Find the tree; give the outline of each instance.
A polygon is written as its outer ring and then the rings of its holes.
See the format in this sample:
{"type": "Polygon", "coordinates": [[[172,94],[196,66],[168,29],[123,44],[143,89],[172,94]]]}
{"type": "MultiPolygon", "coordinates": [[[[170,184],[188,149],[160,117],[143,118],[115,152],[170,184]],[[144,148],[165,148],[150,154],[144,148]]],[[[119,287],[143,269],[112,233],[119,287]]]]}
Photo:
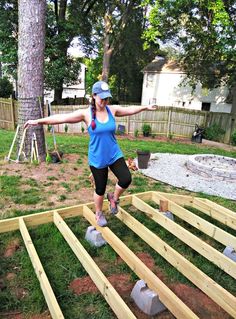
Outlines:
{"type": "Polygon", "coordinates": [[[111,79],[111,84],[114,85],[114,89],[112,90],[114,99],[120,102],[140,102],[142,89],[143,75],[142,70],[159,52],[159,45],[152,45],[146,50],[143,49],[144,43],[144,39],[142,39],[142,34],[144,30],[146,21],[145,12],[141,6],[135,8],[130,16],[125,29],[121,36],[121,41],[123,45],[121,49],[114,53],[111,59],[111,67],[110,71],[111,79]]]}
{"type": "Polygon", "coordinates": [[[10,96],[13,92],[13,86],[11,82],[5,77],[1,78],[0,79],[0,97],[7,98],[11,97],[10,96]]]}
{"type": "MultiPolygon", "coordinates": [[[[18,61],[18,97],[19,101],[18,124],[22,127],[27,120],[39,118],[43,116],[43,84],[44,74],[43,74],[45,38],[45,22],[46,0],[19,0],[19,12],[18,61]]],[[[43,128],[42,126],[38,126],[27,129],[25,148],[25,155],[29,157],[32,134],[32,131],[35,131],[38,143],[39,155],[41,160],[45,160],[45,140],[43,128]]]]}
{"type": "Polygon", "coordinates": [[[17,45],[18,23],[18,15],[17,0],[12,0],[8,1],[4,0],[0,0],[0,60],[3,65],[3,69],[5,69],[6,73],[10,75],[16,80],[17,74],[17,45]]]}
{"type": "Polygon", "coordinates": [[[148,43],[162,41],[165,43],[170,42],[175,46],[179,48],[180,54],[179,60],[183,67],[191,84],[194,88],[197,82],[200,81],[204,87],[211,88],[217,87],[223,84],[228,85],[231,91],[231,95],[234,96],[232,111],[236,112],[236,76],[235,71],[236,57],[235,52],[236,30],[235,17],[236,19],[235,1],[231,0],[211,0],[207,1],[195,0],[181,0],[177,1],[167,0],[159,0],[154,3],[149,15],[150,27],[144,32],[148,43]]]}

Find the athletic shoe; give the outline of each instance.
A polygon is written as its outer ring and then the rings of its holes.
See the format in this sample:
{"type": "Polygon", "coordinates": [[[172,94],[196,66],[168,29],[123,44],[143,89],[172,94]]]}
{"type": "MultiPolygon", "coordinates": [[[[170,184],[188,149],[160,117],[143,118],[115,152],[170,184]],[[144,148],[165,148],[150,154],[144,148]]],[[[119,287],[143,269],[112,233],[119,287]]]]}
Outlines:
{"type": "Polygon", "coordinates": [[[119,200],[115,201],[114,198],[114,193],[107,193],[107,198],[109,202],[110,209],[110,213],[113,214],[113,215],[118,213],[118,208],[119,200]]]}
{"type": "Polygon", "coordinates": [[[104,212],[99,211],[101,212],[96,212],[95,218],[96,218],[97,225],[100,225],[98,226],[103,227],[107,225],[107,221],[103,213],[104,212]]]}

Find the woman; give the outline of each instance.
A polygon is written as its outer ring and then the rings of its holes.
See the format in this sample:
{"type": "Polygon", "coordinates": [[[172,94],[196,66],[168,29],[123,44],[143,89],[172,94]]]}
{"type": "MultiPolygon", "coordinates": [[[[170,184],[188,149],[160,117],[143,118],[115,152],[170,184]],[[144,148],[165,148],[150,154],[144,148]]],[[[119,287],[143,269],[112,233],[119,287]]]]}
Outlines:
{"type": "Polygon", "coordinates": [[[25,128],[29,126],[43,124],[55,124],[84,122],[87,126],[90,139],[88,155],[88,159],[90,167],[95,183],[94,199],[96,214],[96,221],[99,226],[106,226],[107,222],[102,210],[104,196],[106,188],[108,176],[108,169],[109,167],[119,181],[116,184],[114,193],[108,193],[107,198],[109,201],[111,214],[115,214],[119,211],[117,207],[120,195],[127,189],[131,182],[131,174],[125,162],[123,154],[118,145],[115,136],[116,125],[115,120],[115,116],[127,116],[135,114],[145,110],[155,110],[157,106],[135,106],[125,107],[108,105],[108,99],[112,96],[107,83],[103,81],[97,81],[92,88],[92,100],[91,105],[86,109],[80,110],[67,114],[59,114],[48,117],[35,120],[28,120],[25,124],[25,128]]]}

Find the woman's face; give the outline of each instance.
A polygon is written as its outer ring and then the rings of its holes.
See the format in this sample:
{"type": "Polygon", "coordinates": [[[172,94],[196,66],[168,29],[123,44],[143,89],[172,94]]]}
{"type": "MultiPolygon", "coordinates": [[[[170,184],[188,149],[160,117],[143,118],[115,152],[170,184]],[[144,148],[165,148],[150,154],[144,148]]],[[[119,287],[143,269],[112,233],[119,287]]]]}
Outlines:
{"type": "Polygon", "coordinates": [[[107,106],[108,100],[110,98],[102,99],[98,96],[99,95],[94,94],[93,96],[95,100],[96,106],[100,107],[101,108],[105,108],[106,104],[107,106]]]}

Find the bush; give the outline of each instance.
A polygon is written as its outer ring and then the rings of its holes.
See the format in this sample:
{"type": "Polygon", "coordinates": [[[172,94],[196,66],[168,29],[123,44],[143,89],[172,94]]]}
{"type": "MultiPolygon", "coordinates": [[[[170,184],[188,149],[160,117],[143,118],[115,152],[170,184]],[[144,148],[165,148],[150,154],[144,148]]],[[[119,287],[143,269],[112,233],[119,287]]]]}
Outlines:
{"type": "Polygon", "coordinates": [[[204,133],[204,138],[208,139],[209,140],[217,141],[217,142],[221,141],[222,138],[225,133],[225,130],[220,127],[221,126],[217,124],[213,124],[207,128],[206,129],[204,133]]]}
{"type": "Polygon", "coordinates": [[[142,128],[143,136],[144,136],[148,137],[151,133],[152,130],[150,125],[146,123],[145,122],[142,126],[142,128]]]}
{"type": "Polygon", "coordinates": [[[1,78],[0,79],[0,97],[5,98],[9,98],[10,96],[13,92],[13,86],[11,82],[5,77],[1,78]]]}
{"type": "Polygon", "coordinates": [[[231,141],[232,145],[236,145],[236,130],[232,133],[231,137],[231,141]]]}

